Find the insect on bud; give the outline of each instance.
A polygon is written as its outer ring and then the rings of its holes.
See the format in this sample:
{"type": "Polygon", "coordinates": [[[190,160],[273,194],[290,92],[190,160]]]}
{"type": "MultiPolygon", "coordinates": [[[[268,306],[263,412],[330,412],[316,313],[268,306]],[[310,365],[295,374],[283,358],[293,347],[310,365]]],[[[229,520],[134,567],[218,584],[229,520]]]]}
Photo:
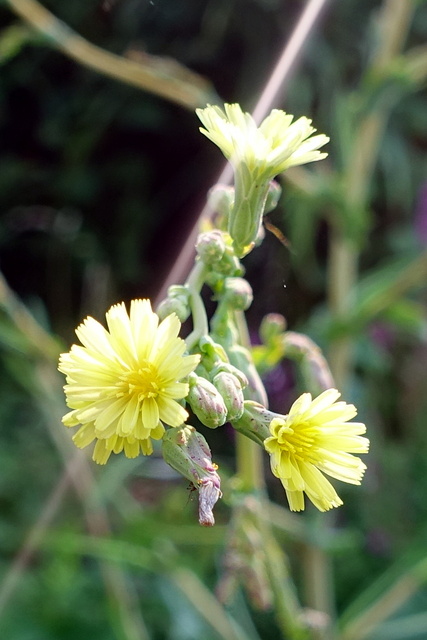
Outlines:
{"type": "Polygon", "coordinates": [[[195,488],[199,491],[199,523],[204,526],[211,526],[215,523],[212,511],[214,505],[221,496],[220,485],[220,478],[217,472],[217,466],[212,462],[210,449],[204,437],[191,426],[185,425],[179,428],[168,429],[163,436],[162,445],[162,454],[165,462],[194,484],[195,488]]]}

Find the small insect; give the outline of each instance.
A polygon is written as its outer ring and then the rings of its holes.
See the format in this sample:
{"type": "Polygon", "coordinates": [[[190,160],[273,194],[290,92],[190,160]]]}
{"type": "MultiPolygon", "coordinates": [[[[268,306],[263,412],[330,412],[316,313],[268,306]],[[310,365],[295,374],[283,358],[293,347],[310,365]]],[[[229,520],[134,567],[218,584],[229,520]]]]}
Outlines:
{"type": "Polygon", "coordinates": [[[197,491],[197,487],[195,486],[193,482],[190,482],[187,488],[187,489],[189,493],[187,503],[188,505],[188,502],[193,500],[194,499],[193,495],[192,495],[194,491],[197,491]]]}

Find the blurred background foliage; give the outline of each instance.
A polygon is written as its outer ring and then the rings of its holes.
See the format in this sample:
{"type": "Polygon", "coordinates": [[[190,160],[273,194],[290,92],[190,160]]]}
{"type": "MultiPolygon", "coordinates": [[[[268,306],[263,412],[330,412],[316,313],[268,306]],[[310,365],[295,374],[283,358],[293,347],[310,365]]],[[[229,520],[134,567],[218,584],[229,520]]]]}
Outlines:
{"type": "MultiPolygon", "coordinates": [[[[230,570],[225,550],[239,524],[227,525],[237,502],[230,483],[224,482],[224,497],[216,511],[217,525],[210,531],[197,527],[192,492],[156,457],[134,461],[117,458],[107,468],[95,469],[73,451],[59,421],[64,409],[59,380],[54,371],[57,354],[72,342],[74,326],[88,313],[101,319],[108,306],[118,300],[157,295],[222,166],[221,154],[200,135],[193,109],[202,99],[236,101],[251,110],[305,3],[300,0],[132,0],[44,1],[44,6],[85,39],[107,51],[152,66],[159,79],[175,74],[195,90],[187,105],[97,73],[58,50],[53,33],[49,39],[17,16],[19,0],[4,0],[0,5],[0,266],[5,280],[0,282],[0,543],[0,634],[9,640],[126,639],[177,640],[258,639],[307,637],[283,622],[283,611],[273,610],[255,561],[258,542],[249,536],[240,557],[244,565],[230,570]],[[239,570],[248,590],[232,589],[233,571],[239,570]],[[224,607],[213,594],[220,580],[220,594],[232,593],[224,607]]],[[[291,329],[308,333],[324,350],[348,401],[356,401],[373,443],[362,488],[340,488],[346,505],[331,517],[311,512],[295,517],[277,505],[286,503],[280,487],[267,478],[273,503],[262,517],[269,520],[289,561],[297,595],[303,606],[323,609],[339,622],[322,632],[322,618],[311,612],[312,638],[355,640],[423,639],[427,637],[427,439],[426,432],[427,336],[426,314],[427,238],[427,2],[400,0],[409,8],[397,31],[388,31],[385,18],[400,10],[394,0],[346,0],[329,2],[276,106],[295,114],[311,116],[317,129],[331,136],[328,161],[306,170],[291,170],[283,181],[283,198],[269,219],[286,237],[285,245],[267,231],[264,244],[244,262],[256,296],[248,318],[254,336],[264,313],[283,312],[291,329]]],[[[273,410],[285,412],[300,389],[297,370],[287,362],[265,376],[273,410]]],[[[234,471],[232,433],[208,434],[224,478],[234,471]]]]}

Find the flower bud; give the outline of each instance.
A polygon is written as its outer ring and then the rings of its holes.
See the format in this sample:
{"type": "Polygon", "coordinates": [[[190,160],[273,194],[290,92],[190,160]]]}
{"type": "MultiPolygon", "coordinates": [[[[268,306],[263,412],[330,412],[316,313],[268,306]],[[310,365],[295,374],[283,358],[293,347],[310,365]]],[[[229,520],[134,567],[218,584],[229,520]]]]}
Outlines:
{"type": "Polygon", "coordinates": [[[220,393],[227,408],[227,420],[234,420],[239,418],[242,416],[244,408],[244,398],[241,384],[238,378],[232,374],[231,374],[224,371],[217,374],[213,379],[213,384],[220,393]]]}
{"type": "Polygon", "coordinates": [[[276,313],[271,313],[263,317],[260,327],[260,335],[261,339],[264,344],[269,344],[273,340],[285,332],[287,323],[283,315],[276,313]]]}
{"type": "Polygon", "coordinates": [[[183,322],[188,319],[191,311],[189,303],[189,291],[186,286],[174,285],[168,288],[168,296],[159,305],[157,309],[157,314],[160,318],[162,320],[172,313],[175,313],[180,321],[183,322]]]}
{"type": "Polygon", "coordinates": [[[223,257],[226,247],[222,233],[217,230],[211,231],[199,234],[196,244],[196,251],[202,261],[207,265],[213,265],[223,257]]]}
{"type": "Polygon", "coordinates": [[[239,260],[234,253],[234,249],[230,246],[226,246],[225,252],[221,259],[214,265],[215,271],[225,276],[239,276],[244,273],[244,269],[241,264],[239,260]]]}
{"type": "Polygon", "coordinates": [[[225,279],[224,288],[225,288],[224,297],[233,309],[243,311],[247,310],[251,304],[253,299],[253,294],[252,289],[248,282],[244,279],[239,277],[229,277],[225,279]]]}
{"type": "Polygon", "coordinates": [[[223,364],[228,362],[228,356],[223,346],[217,342],[214,341],[210,335],[204,335],[199,342],[199,347],[202,357],[202,362],[206,369],[210,371],[214,367],[218,366],[217,363],[223,364]]]}
{"type": "Polygon", "coordinates": [[[165,461],[173,468],[192,482],[199,493],[199,523],[204,526],[211,526],[215,523],[212,511],[213,507],[221,495],[220,486],[220,480],[217,470],[217,466],[212,462],[210,449],[204,437],[191,426],[185,425],[179,428],[168,429],[163,436],[162,445],[162,454],[165,461]]]}
{"type": "Polygon", "coordinates": [[[195,414],[204,425],[210,428],[216,428],[223,425],[227,419],[227,408],[221,395],[214,385],[203,377],[192,374],[189,379],[190,389],[186,399],[195,414]]]}
{"type": "Polygon", "coordinates": [[[210,373],[212,378],[221,372],[225,372],[230,374],[237,378],[240,383],[241,388],[244,389],[248,384],[248,380],[245,374],[239,369],[233,365],[228,362],[221,362],[216,365],[214,369],[210,373]]]}
{"type": "Polygon", "coordinates": [[[217,184],[212,187],[208,193],[208,201],[209,205],[214,211],[227,218],[233,206],[234,198],[234,188],[230,186],[221,184],[217,184]]]}

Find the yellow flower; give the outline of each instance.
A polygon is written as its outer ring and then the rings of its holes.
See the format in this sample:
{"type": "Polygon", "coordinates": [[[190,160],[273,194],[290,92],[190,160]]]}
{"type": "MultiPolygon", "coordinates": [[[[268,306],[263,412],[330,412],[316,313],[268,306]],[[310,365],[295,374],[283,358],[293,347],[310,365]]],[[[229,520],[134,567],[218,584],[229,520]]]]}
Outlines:
{"type": "Polygon", "coordinates": [[[271,180],[277,175],[290,167],[320,160],[328,155],[317,150],[330,140],[324,134],[311,136],[316,131],[311,125],[311,121],[304,116],[293,122],[293,116],[279,110],[274,110],[258,127],[250,114],[244,113],[239,104],[225,104],[223,110],[217,106],[208,105],[205,109],[197,109],[196,112],[204,127],[199,130],[219,147],[228,160],[232,163],[235,175],[234,199],[228,220],[228,232],[233,241],[233,246],[237,256],[241,257],[251,250],[259,234],[271,180]]]}
{"type": "Polygon", "coordinates": [[[126,456],[132,458],[142,453],[148,455],[153,452],[151,438],[158,440],[162,438],[165,423],[173,427],[178,427],[188,418],[188,412],[176,401],[185,398],[189,390],[189,383],[180,381],[195,369],[200,359],[198,355],[184,355],[186,347],[184,340],[178,337],[181,325],[175,314],[169,315],[159,325],[159,317],[152,311],[150,300],[132,300],[129,316],[123,303],[114,305],[106,314],[108,332],[99,322],[88,316],[75,332],[83,346],[73,345],[70,352],[61,355],[59,370],[67,376],[67,384],[64,388],[68,406],[73,410],[63,417],[63,423],[69,427],[82,425],[73,438],[74,443],[81,449],[96,440],[93,456],[95,462],[105,464],[113,452],[118,453],[124,450],[126,456]]]}
{"type": "Polygon", "coordinates": [[[305,117],[301,117],[293,122],[293,116],[275,108],[258,127],[250,114],[243,112],[239,104],[224,104],[224,111],[220,107],[209,105],[203,109],[197,109],[196,112],[204,127],[199,130],[220,148],[225,156],[236,166],[243,162],[251,173],[255,173],[257,177],[270,180],[289,167],[316,161],[326,157],[327,153],[322,153],[317,150],[328,142],[329,138],[322,134],[310,137],[316,130],[311,125],[311,120],[305,117]]]}
{"type": "Polygon", "coordinates": [[[331,484],[322,473],[351,484],[359,484],[366,468],[365,464],[352,453],[367,453],[369,446],[369,439],[360,436],[367,431],[363,423],[347,422],[357,415],[355,407],[344,402],[336,402],[340,395],[336,389],[329,389],[313,400],[309,393],[303,394],[292,406],[288,416],[273,419],[270,425],[271,436],[264,441],[265,448],[271,455],[270,461],[273,474],[280,479],[285,489],[291,510],[300,511],[304,509],[304,491],[307,496],[321,512],[341,505],[342,501],[331,484]]]}

